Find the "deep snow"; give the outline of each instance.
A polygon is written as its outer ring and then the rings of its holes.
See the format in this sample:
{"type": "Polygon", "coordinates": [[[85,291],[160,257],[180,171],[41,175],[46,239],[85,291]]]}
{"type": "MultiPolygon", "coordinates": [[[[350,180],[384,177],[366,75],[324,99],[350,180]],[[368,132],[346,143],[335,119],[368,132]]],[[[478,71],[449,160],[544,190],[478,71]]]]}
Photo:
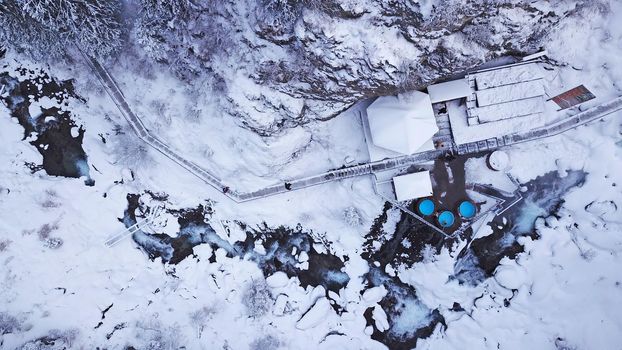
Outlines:
{"type": "MultiPolygon", "coordinates": [[[[510,174],[525,186],[525,203],[503,217],[450,240],[429,232],[374,195],[369,178],[344,180],[237,206],[151,149],[141,147],[93,76],[82,65],[42,67],[10,51],[2,61],[2,73],[17,77],[20,66],[39,74],[40,68],[58,83],[74,77],[75,96],[62,97],[67,105],[58,105],[50,95],[37,102],[46,109],[58,108],[71,114],[72,126],[62,138],[80,136],[93,186],[85,186],[83,178],[34,171],[24,163],[43,164],[45,156],[23,136],[27,125],[12,117],[12,111],[0,103],[0,266],[0,348],[128,348],[335,349],[372,349],[417,347],[423,349],[616,349],[622,341],[620,310],[622,232],[622,179],[619,113],[559,136],[509,148],[510,174]],[[167,210],[148,230],[107,249],[102,243],[107,237],[131,223],[127,194],[138,194],[144,209],[164,204],[167,210]],[[489,254],[487,242],[508,244],[517,249],[508,254],[489,254]],[[482,268],[482,258],[493,260],[482,268]]],[[[276,137],[264,139],[239,126],[226,116],[206,113],[189,128],[182,128],[191,122],[181,119],[187,100],[173,78],[163,73],[152,81],[129,70],[120,78],[133,105],[159,130],[182,150],[214,166],[222,175],[251,188],[280,176],[291,176],[342,165],[348,156],[359,162],[367,157],[356,106],[332,120],[291,129],[276,137]],[[169,96],[166,109],[152,104],[169,96]]],[[[603,19],[594,11],[564,18],[550,35],[546,49],[560,68],[554,83],[561,87],[585,83],[599,96],[594,104],[620,94],[617,83],[622,77],[619,61],[622,29],[619,25],[620,4],[613,2],[611,12],[603,19]]],[[[486,167],[484,155],[465,161],[464,182],[488,184],[511,191],[513,183],[486,167]]],[[[462,175],[452,171],[455,186],[460,186],[462,175]]],[[[214,106],[202,98],[206,110],[214,106]]]]}

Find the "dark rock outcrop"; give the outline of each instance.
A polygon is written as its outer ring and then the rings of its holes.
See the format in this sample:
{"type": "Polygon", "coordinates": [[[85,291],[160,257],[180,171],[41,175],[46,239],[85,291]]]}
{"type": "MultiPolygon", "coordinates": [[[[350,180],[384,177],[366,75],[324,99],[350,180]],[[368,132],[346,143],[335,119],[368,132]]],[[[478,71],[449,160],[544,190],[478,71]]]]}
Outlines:
{"type": "Polygon", "coordinates": [[[151,56],[170,65],[185,79],[209,73],[218,84],[214,90],[219,94],[225,111],[239,118],[241,124],[263,135],[272,135],[282,129],[315,120],[329,119],[361,99],[375,96],[395,94],[405,90],[422,88],[429,83],[452,74],[474,68],[484,62],[502,56],[532,53],[539,50],[547,33],[564,17],[573,15],[580,7],[597,5],[580,1],[472,0],[444,0],[429,8],[411,0],[374,1],[330,0],[226,0],[217,4],[210,2],[203,5],[193,2],[186,2],[187,9],[158,15],[160,25],[138,20],[139,36],[144,47],[151,56]],[[139,23],[149,23],[149,29],[139,23]]]}

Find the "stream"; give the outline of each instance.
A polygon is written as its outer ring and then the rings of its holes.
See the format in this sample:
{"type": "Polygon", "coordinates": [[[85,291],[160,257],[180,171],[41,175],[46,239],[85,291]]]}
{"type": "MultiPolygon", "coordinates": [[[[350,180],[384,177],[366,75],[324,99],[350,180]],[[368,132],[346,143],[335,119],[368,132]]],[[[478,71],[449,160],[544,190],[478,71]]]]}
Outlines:
{"type": "Polygon", "coordinates": [[[29,77],[22,80],[17,78],[2,70],[8,68],[5,66],[0,69],[0,86],[5,86],[5,92],[0,99],[10,111],[11,117],[15,118],[24,129],[23,140],[27,140],[43,157],[42,164],[25,164],[33,173],[43,169],[49,176],[60,176],[74,178],[84,177],[86,185],[90,186],[94,185],[94,181],[90,178],[88,159],[82,145],[85,130],[82,126],[78,127],[72,118],[71,113],[59,106],[67,106],[69,98],[79,98],[74,92],[72,81],[58,81],[52,78],[44,70],[34,71],[24,68],[17,68],[14,72],[24,77],[29,77]],[[51,102],[49,108],[43,107],[36,108],[33,103],[45,100],[51,102]]]}

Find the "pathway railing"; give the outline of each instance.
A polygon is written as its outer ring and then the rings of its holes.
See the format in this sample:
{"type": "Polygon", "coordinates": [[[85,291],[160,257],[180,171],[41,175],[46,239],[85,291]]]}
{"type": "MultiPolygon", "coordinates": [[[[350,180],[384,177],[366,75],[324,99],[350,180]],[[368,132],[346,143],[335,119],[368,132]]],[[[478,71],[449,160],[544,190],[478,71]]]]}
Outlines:
{"type": "Polygon", "coordinates": [[[622,109],[622,97],[618,97],[614,99],[591,108],[587,110],[542,127],[537,128],[524,132],[516,133],[458,145],[457,150],[457,154],[467,154],[496,149],[502,147],[549,137],[560,134],[575,128],[592,122],[622,109]]]}
{"type": "Polygon", "coordinates": [[[146,217],[138,221],[133,225],[122,230],[121,230],[107,238],[104,244],[107,247],[111,247],[115,245],[125,238],[151,225],[156,218],[163,212],[163,208],[158,206],[146,217]]]}
{"type": "Polygon", "coordinates": [[[455,153],[462,154],[469,154],[542,138],[552,136],[603,117],[622,109],[622,96],[553,124],[523,133],[517,133],[460,145],[447,149],[434,150],[386,159],[365,164],[346,167],[311,176],[290,180],[250,192],[240,192],[222,181],[219,177],[177,153],[166,144],[153,135],[129,106],[120,88],[107,70],[94,58],[83,53],[86,60],[126,120],[140,139],[208,184],[220,191],[229,198],[236,202],[242,202],[266,197],[286,192],[305,188],[333,181],[367,175],[382,171],[396,169],[427,162],[445,157],[455,153]]]}

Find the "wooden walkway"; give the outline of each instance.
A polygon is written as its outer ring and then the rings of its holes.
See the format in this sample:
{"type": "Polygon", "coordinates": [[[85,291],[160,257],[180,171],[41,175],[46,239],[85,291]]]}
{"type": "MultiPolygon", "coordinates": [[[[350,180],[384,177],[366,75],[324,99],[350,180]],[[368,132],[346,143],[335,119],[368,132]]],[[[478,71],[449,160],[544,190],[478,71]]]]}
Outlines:
{"type": "Polygon", "coordinates": [[[240,192],[207,170],[183,157],[151,133],[145,126],[137,115],[131,109],[118,85],[110,74],[95,58],[84,55],[88,63],[128,123],[140,139],[205,182],[223,193],[229,198],[236,202],[244,202],[334,181],[366,175],[382,171],[396,169],[427,162],[449,156],[456,153],[461,154],[467,154],[494,149],[518,143],[549,137],[588,123],[622,109],[622,96],[551,125],[524,133],[518,133],[461,145],[392,158],[360,165],[346,167],[311,176],[295,179],[250,192],[240,192]]]}

